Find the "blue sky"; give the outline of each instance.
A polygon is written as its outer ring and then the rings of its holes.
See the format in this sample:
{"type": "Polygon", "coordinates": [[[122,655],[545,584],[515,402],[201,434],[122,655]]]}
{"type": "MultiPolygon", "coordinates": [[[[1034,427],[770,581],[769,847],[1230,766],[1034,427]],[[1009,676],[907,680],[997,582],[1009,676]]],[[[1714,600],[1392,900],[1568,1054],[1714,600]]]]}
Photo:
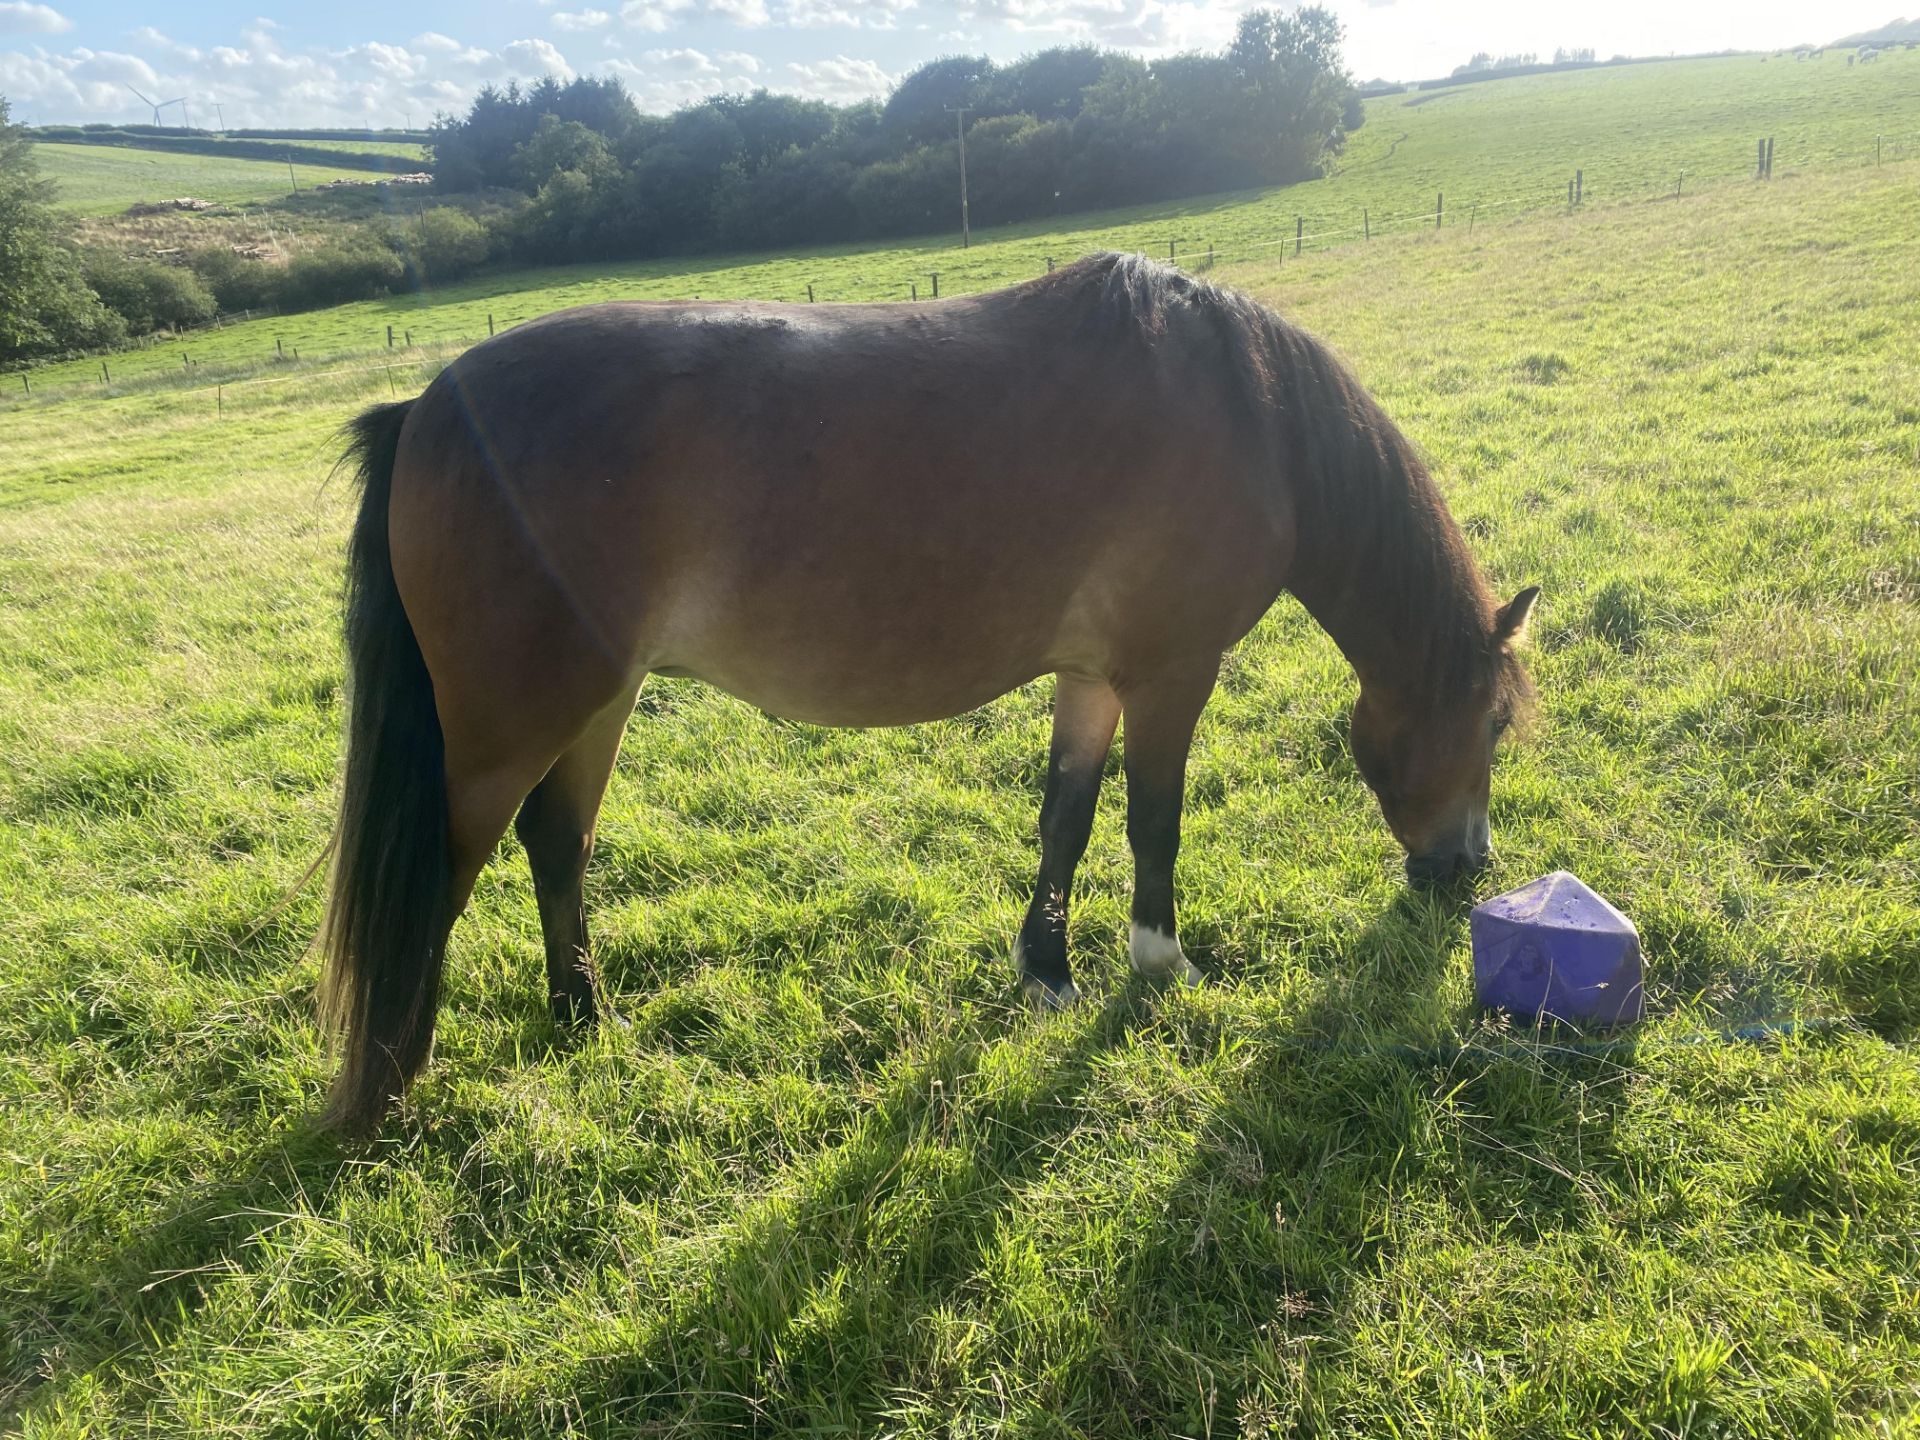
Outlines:
{"type": "MultiPolygon", "coordinates": [[[[660,112],[712,92],[765,86],[840,102],[881,93],[920,60],[963,51],[1007,59],[1053,44],[1088,41],[1148,55],[1222,45],[1245,4],[1186,0],[468,0],[347,0],[289,5],[269,0],[210,0],[162,6],[125,0],[0,0],[0,89],[20,116],[41,123],[147,119],[129,84],[158,100],[189,96],[194,124],[213,124],[217,101],[226,125],[422,125],[438,110],[459,110],[481,84],[551,74],[612,73],[626,81],[643,108],[660,112]]],[[[1685,0],[1329,0],[1348,28],[1348,61],[1359,78],[1415,79],[1444,73],[1479,50],[1506,53],[1592,46],[1602,57],[1821,42],[1889,20],[1899,0],[1763,0],[1701,4],[1685,0]]]]}

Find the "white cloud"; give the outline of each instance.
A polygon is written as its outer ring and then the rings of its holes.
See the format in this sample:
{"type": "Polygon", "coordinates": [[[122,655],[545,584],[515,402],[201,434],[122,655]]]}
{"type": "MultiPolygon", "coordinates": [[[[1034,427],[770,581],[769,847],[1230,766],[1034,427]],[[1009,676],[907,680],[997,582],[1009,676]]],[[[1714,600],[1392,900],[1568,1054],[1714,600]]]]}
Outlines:
{"type": "Polygon", "coordinates": [[[843,55],[813,63],[790,62],[784,67],[793,89],[812,98],[841,103],[882,95],[892,89],[898,79],[871,60],[855,59],[843,55]]]}
{"type": "Polygon", "coordinates": [[[284,50],[272,22],[253,21],[234,42],[199,51],[149,27],[133,32],[128,53],[76,47],[63,53],[0,51],[0,91],[43,122],[148,121],[152,113],[125,88],[132,86],[157,99],[191,95],[193,120],[212,119],[211,104],[220,103],[227,127],[282,125],[388,126],[463,109],[480,83],[572,71],[562,54],[544,41],[520,41],[498,54],[430,31],[403,45],[373,42],[331,51],[284,50]]]}
{"type": "Polygon", "coordinates": [[[713,59],[694,48],[647,50],[641,57],[646,64],[669,70],[699,74],[716,74],[719,68],[713,59]]]}
{"type": "Polygon", "coordinates": [[[57,34],[73,29],[73,22],[59,12],[47,5],[20,0],[0,0],[0,33],[57,34]]]}
{"type": "Polygon", "coordinates": [[[561,79],[573,79],[574,72],[560,51],[545,39],[526,39],[512,42],[503,47],[501,53],[513,74],[534,77],[551,74],[561,79]]]}
{"type": "Polygon", "coordinates": [[[785,0],[781,14],[782,23],[803,28],[821,27],[891,29],[897,27],[901,15],[917,6],[918,0],[785,0]]]}
{"type": "MultiPolygon", "coordinates": [[[[743,93],[756,87],[749,69],[721,64],[725,57],[691,50],[647,51],[640,62],[618,58],[609,61],[607,66],[625,82],[631,96],[643,112],[665,113],[720,93],[743,93]]],[[[760,62],[749,57],[737,57],[747,59],[753,71],[761,68],[760,62]]]]}
{"type": "Polygon", "coordinates": [[[552,17],[553,26],[559,30],[570,32],[584,32],[607,26],[613,18],[610,11],[586,9],[578,12],[557,12],[552,17]]]}
{"type": "Polygon", "coordinates": [[[621,20],[630,27],[660,33],[675,24],[701,20],[714,20],[748,28],[768,25],[770,17],[765,0],[626,0],[620,11],[621,20]]]}

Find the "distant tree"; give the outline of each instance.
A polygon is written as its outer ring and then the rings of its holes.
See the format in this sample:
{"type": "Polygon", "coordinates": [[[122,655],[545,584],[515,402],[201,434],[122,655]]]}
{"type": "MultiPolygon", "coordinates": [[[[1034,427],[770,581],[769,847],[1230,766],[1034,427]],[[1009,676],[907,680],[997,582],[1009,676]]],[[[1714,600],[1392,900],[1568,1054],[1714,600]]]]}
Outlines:
{"type": "Polygon", "coordinates": [[[1223,140],[1241,139],[1246,183],[1287,183],[1317,173],[1326,151],[1342,146],[1355,89],[1341,59],[1342,25],[1333,12],[1314,4],[1289,13],[1260,8],[1243,14],[1225,59],[1238,71],[1233,120],[1221,127],[1223,140]]]}
{"type": "Polygon", "coordinates": [[[606,140],[579,122],[562,120],[550,112],[540,116],[531,137],[514,151],[511,172],[513,180],[523,190],[533,194],[559,171],[604,172],[617,167],[606,140]]]}
{"type": "Polygon", "coordinates": [[[496,226],[518,257],[533,261],[688,252],[720,246],[801,244],[948,229],[959,218],[954,109],[968,109],[968,180],[977,220],[991,223],[1214,190],[1289,182],[1319,173],[1366,114],[1341,58],[1342,28],[1329,9],[1311,4],[1299,10],[1255,9],[1242,18],[1231,46],[1223,52],[1178,54],[1152,62],[1087,46],[1052,47],[1000,68],[982,56],[946,56],[912,70],[882,104],[870,101],[839,108],[769,91],[712,96],[665,117],[631,116],[624,91],[553,80],[482,91],[464,118],[442,118],[433,130],[438,184],[446,191],[512,184],[533,202],[496,226]]]}
{"type": "Polygon", "coordinates": [[[883,121],[888,131],[914,144],[929,144],[955,133],[955,116],[948,111],[953,108],[973,108],[984,113],[998,109],[994,92],[995,66],[985,56],[951,56],[928,62],[908,74],[893,91],[883,110],[883,121]]]}
{"type": "Polygon", "coordinates": [[[210,322],[218,309],[212,290],[189,268],[133,258],[113,250],[91,249],[81,252],[82,273],[88,286],[106,307],[121,317],[130,334],[141,335],[164,329],[177,330],[210,322]]]}
{"type": "Polygon", "coordinates": [[[125,337],[125,326],[85,284],[77,257],[61,243],[58,224],[50,205],[54,187],[40,177],[24,129],[11,121],[9,101],[0,95],[0,363],[66,350],[110,343],[125,337]]]}
{"type": "Polygon", "coordinates": [[[1039,120],[1071,119],[1082,110],[1086,91],[1098,82],[1106,72],[1111,57],[1092,45],[1048,48],[999,69],[997,78],[998,106],[1007,114],[1029,115],[1039,120]]]}
{"type": "Polygon", "coordinates": [[[454,206],[438,206],[424,211],[415,223],[408,238],[412,262],[422,276],[431,282],[443,282],[460,278],[486,262],[490,253],[490,238],[486,227],[472,216],[454,206]]]}
{"type": "Polygon", "coordinates": [[[537,97],[534,103],[541,113],[551,113],[561,120],[581,124],[617,147],[643,119],[624,85],[617,77],[580,76],[567,83],[543,107],[537,97]]]}
{"type": "Polygon", "coordinates": [[[775,158],[793,149],[805,149],[826,138],[835,128],[835,115],[831,105],[791,95],[775,94],[762,88],[747,95],[716,96],[710,103],[732,123],[740,136],[740,159],[749,174],[756,173],[775,158]]]}

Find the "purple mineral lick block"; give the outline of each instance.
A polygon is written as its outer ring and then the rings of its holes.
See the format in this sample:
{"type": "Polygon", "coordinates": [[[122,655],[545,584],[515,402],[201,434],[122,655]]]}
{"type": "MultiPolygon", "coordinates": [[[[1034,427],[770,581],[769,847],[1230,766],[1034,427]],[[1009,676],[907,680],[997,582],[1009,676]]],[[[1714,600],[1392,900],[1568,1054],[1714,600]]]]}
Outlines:
{"type": "Polygon", "coordinates": [[[1640,944],[1634,925],[1612,905],[1571,874],[1559,870],[1475,907],[1470,918],[1476,997],[1481,1008],[1507,1010],[1517,1017],[1608,1025],[1636,1021],[1642,1017],[1643,989],[1640,944]]]}

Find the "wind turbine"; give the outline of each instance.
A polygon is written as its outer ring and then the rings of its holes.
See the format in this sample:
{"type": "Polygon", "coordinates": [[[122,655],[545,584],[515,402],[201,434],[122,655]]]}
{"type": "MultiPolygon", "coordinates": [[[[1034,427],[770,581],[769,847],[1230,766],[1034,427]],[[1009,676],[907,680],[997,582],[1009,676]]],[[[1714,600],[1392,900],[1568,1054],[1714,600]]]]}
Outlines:
{"type": "Polygon", "coordinates": [[[186,128],[187,117],[186,97],[181,97],[163,102],[154,102],[129,84],[127,88],[152,109],[154,128],[162,128],[161,110],[174,105],[181,105],[183,128],[186,128]]]}
{"type": "MultiPolygon", "coordinates": [[[[155,128],[160,128],[160,113],[162,106],[152,101],[128,83],[127,88],[152,109],[152,122],[155,128]]],[[[165,102],[170,104],[175,102],[165,102]]]]}

